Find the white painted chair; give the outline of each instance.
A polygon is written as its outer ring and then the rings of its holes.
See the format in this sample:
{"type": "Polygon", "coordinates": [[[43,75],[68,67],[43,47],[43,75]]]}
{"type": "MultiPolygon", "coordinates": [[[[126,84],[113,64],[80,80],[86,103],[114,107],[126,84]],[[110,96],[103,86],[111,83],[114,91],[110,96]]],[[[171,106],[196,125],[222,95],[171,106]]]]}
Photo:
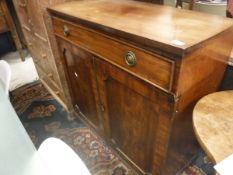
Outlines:
{"type": "Polygon", "coordinates": [[[54,175],[91,175],[84,163],[82,161],[76,153],[65,143],[59,139],[51,137],[51,138],[46,139],[40,146],[38,150],[39,154],[42,159],[42,162],[45,164],[49,171],[49,174],[54,175]]]}
{"type": "Polygon", "coordinates": [[[5,93],[8,97],[9,94],[9,88],[11,76],[11,69],[8,63],[4,60],[0,60],[0,80],[3,84],[5,93]]]}
{"type": "Polygon", "coordinates": [[[91,175],[87,168],[77,154],[67,145],[62,141],[58,139],[54,138],[49,138],[44,141],[39,148],[39,150],[37,151],[30,138],[19,119],[16,113],[5,93],[1,82],[0,87],[0,136],[1,140],[0,149],[0,175],[91,175]]]}

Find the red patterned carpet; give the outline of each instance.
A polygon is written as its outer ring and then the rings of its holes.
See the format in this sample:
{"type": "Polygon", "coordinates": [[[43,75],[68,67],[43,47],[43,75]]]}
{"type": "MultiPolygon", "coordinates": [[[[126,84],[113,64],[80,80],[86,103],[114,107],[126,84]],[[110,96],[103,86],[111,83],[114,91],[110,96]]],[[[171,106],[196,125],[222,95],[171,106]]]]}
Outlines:
{"type": "Polygon", "coordinates": [[[131,170],[129,166],[124,163],[123,162],[114,152],[114,151],[107,146],[104,141],[95,134],[88,128],[76,128],[74,129],[63,129],[57,130],[54,136],[63,140],[64,141],[73,148],[74,151],[78,153],[78,154],[86,164],[90,171],[93,175],[132,175],[137,174],[131,170]]]}
{"type": "MultiPolygon", "coordinates": [[[[137,175],[120,157],[99,137],[92,131],[83,124],[80,120],[76,119],[72,121],[68,120],[69,117],[67,113],[61,106],[41,84],[40,82],[34,82],[34,83],[24,86],[16,90],[11,93],[11,100],[14,107],[31,138],[36,147],[39,147],[42,141],[49,137],[56,137],[61,139],[71,146],[74,150],[83,160],[90,171],[94,175],[137,175]]],[[[207,159],[203,152],[201,150],[197,153],[196,160],[180,175],[212,175],[214,172],[212,165],[207,159]]]]}
{"type": "MultiPolygon", "coordinates": [[[[107,146],[104,141],[88,128],[78,128],[76,129],[63,129],[57,130],[54,136],[60,138],[73,148],[78,154],[86,164],[90,171],[94,175],[136,175],[137,173],[132,171],[129,166],[114,153],[114,151],[107,146]]],[[[196,165],[191,165],[186,170],[181,173],[181,175],[210,175],[206,173],[200,168],[196,165]]],[[[207,164],[211,163],[205,158],[204,156],[205,162],[207,164]]]]}

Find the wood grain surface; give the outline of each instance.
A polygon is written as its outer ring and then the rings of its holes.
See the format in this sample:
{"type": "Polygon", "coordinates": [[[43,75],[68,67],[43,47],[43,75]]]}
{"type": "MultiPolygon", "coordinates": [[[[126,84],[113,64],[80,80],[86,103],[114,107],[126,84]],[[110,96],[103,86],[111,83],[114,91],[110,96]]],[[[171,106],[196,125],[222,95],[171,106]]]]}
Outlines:
{"type": "Polygon", "coordinates": [[[64,87],[66,83],[61,77],[59,72],[63,72],[56,66],[59,66],[56,55],[58,55],[57,51],[53,48],[57,45],[53,43],[54,37],[51,33],[52,30],[48,22],[50,19],[46,10],[48,6],[64,2],[69,0],[53,0],[49,1],[45,0],[35,0],[31,1],[19,0],[14,0],[13,2],[23,33],[25,37],[27,46],[31,55],[32,55],[35,66],[39,74],[39,76],[45,86],[49,90],[54,94],[56,94],[56,98],[64,107],[70,111],[72,110],[71,104],[69,104],[69,96],[65,92],[64,87]]]}
{"type": "Polygon", "coordinates": [[[196,105],[194,109],[193,116],[193,124],[195,132],[199,142],[212,161],[218,163],[227,157],[233,154],[233,138],[232,140],[233,132],[233,109],[232,111],[233,103],[233,91],[223,91],[208,95],[202,98],[196,105]]]}
{"type": "Polygon", "coordinates": [[[148,3],[126,0],[111,1],[105,0],[89,0],[85,1],[74,1],[51,7],[50,10],[56,13],[59,13],[68,16],[72,16],[72,19],[83,21],[90,23],[101,24],[100,29],[108,32],[117,33],[124,33],[131,34],[131,40],[141,40],[142,45],[148,42],[153,45],[157,45],[158,42],[163,45],[163,49],[169,49],[174,50],[177,52],[189,49],[194,46],[210,38],[233,25],[233,20],[217,16],[201,13],[159,5],[152,5],[148,3]],[[137,38],[133,37],[137,36],[137,38]]]}
{"type": "Polygon", "coordinates": [[[194,105],[200,98],[217,90],[223,76],[224,71],[233,43],[233,24],[231,20],[215,16],[134,1],[96,0],[86,0],[66,3],[50,8],[50,12],[55,35],[59,45],[60,57],[64,60],[72,60],[70,66],[62,62],[69,87],[70,92],[84,92],[88,95],[71,95],[73,101],[92,108],[86,109],[79,108],[82,114],[82,118],[103,137],[140,175],[171,175],[178,174],[192,159],[197,149],[197,144],[192,125],[192,113],[194,105]],[[136,64],[129,66],[125,56],[130,50],[136,57],[136,64]],[[95,113],[92,109],[96,106],[97,114],[96,119],[89,115],[95,113]],[[65,47],[66,53],[72,53],[73,59],[63,51],[65,47]],[[88,98],[92,99],[96,104],[90,104],[88,98]],[[80,79],[73,76],[80,73],[80,79]],[[78,83],[82,82],[79,88],[78,83]]]}

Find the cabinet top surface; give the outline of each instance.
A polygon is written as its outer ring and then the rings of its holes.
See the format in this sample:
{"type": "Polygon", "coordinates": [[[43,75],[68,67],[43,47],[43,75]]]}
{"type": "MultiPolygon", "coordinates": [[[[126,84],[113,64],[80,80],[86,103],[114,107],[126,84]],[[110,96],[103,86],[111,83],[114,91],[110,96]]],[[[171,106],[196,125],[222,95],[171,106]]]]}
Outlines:
{"type": "Polygon", "coordinates": [[[206,14],[198,12],[174,8],[172,7],[158,5],[134,1],[126,0],[87,0],[83,1],[76,1],[68,2],[48,8],[54,13],[70,17],[74,20],[78,20],[90,24],[97,26],[100,29],[115,34],[119,34],[123,37],[129,35],[133,38],[140,38],[140,41],[145,42],[150,41],[152,44],[157,42],[157,46],[162,45],[167,49],[171,48],[183,51],[192,47],[208,39],[225,30],[233,25],[233,20],[218,16],[206,14]]]}

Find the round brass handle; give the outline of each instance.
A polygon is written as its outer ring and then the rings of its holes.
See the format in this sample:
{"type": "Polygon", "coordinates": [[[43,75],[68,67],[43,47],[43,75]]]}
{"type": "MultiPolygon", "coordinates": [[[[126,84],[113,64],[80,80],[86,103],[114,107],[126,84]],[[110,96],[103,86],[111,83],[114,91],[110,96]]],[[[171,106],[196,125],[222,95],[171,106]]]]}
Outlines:
{"type": "Polygon", "coordinates": [[[41,56],[44,60],[45,59],[47,58],[47,54],[43,53],[42,52],[41,56]]]}
{"type": "Polygon", "coordinates": [[[49,73],[48,76],[49,78],[53,78],[53,74],[51,73],[49,73]]]}
{"type": "Polygon", "coordinates": [[[136,55],[131,51],[128,51],[125,56],[125,62],[126,62],[128,66],[132,67],[136,65],[137,61],[136,55]]]}
{"type": "Polygon", "coordinates": [[[70,31],[67,25],[64,25],[63,28],[63,32],[66,37],[69,36],[70,32],[70,31]]]}
{"type": "Polygon", "coordinates": [[[26,6],[27,8],[27,2],[28,4],[27,0],[22,1],[24,2],[19,2],[19,7],[25,8],[26,6]]]}
{"type": "Polygon", "coordinates": [[[60,92],[59,91],[55,91],[55,94],[59,96],[60,96],[60,92]]]}
{"type": "Polygon", "coordinates": [[[26,6],[27,8],[27,4],[21,3],[19,3],[19,7],[25,8],[26,6]]]}
{"type": "Polygon", "coordinates": [[[32,47],[33,45],[33,44],[29,42],[28,45],[28,47],[32,47]]]}
{"type": "Polygon", "coordinates": [[[29,19],[28,22],[31,27],[33,27],[33,23],[31,19],[29,19]]]}

